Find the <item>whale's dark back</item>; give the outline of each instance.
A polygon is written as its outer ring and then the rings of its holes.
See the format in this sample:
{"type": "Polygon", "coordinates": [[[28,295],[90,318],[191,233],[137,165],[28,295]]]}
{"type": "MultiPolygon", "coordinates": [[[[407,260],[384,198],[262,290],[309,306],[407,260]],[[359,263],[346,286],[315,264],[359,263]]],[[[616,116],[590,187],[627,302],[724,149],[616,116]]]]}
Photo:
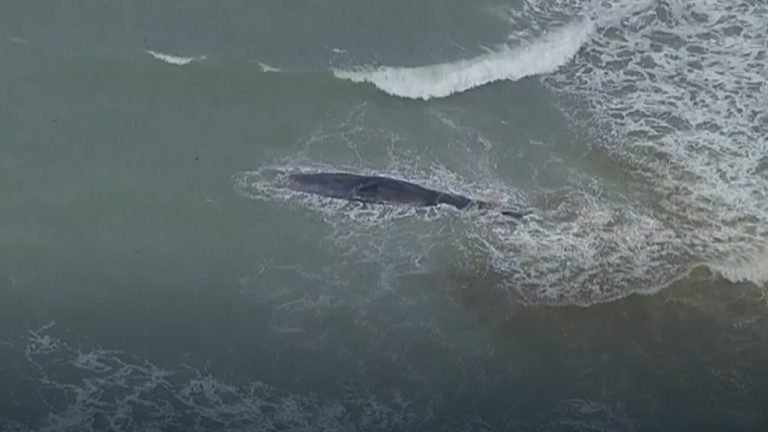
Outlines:
{"type": "MultiPolygon", "coordinates": [[[[434,206],[441,204],[447,204],[462,210],[471,206],[481,209],[495,207],[487,202],[471,199],[461,195],[442,192],[420,186],[410,182],[382,176],[372,176],[338,172],[332,173],[302,173],[284,174],[277,171],[269,171],[273,175],[281,174],[285,186],[293,190],[316,195],[361,202],[381,204],[401,204],[421,207],[434,206]]],[[[523,216],[527,213],[512,211],[501,211],[502,214],[518,218],[523,216]]]]}
{"type": "Polygon", "coordinates": [[[449,194],[426,188],[406,181],[380,176],[370,176],[346,173],[311,173],[309,174],[289,174],[288,179],[288,186],[292,189],[303,192],[347,200],[381,204],[394,203],[418,206],[433,206],[443,203],[453,205],[459,208],[465,208],[473,201],[460,195],[449,194]]]}

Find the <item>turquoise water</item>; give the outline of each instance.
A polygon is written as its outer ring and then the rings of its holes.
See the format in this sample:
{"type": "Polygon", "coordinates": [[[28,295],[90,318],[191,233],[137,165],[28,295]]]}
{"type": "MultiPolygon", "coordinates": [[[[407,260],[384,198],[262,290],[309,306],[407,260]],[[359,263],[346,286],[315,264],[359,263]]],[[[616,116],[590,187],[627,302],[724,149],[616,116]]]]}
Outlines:
{"type": "Polygon", "coordinates": [[[525,1],[511,2],[169,2],[2,2],[0,8],[0,430],[558,430],[764,430],[768,400],[766,281],[768,277],[768,131],[766,71],[768,9],[762,1],[525,1]],[[284,190],[261,177],[261,170],[274,167],[303,171],[336,170],[390,175],[434,188],[535,211],[518,225],[491,214],[346,203],[284,190]]]}

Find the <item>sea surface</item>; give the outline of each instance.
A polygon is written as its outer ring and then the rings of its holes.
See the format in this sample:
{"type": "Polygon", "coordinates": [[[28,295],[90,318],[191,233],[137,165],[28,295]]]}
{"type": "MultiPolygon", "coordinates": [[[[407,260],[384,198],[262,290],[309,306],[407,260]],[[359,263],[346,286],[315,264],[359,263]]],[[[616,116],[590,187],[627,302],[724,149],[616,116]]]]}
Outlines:
{"type": "Polygon", "coordinates": [[[768,5],[765,0],[166,0],[0,0],[0,431],[767,431],[768,423],[768,5]],[[274,168],[305,172],[338,171],[384,175],[533,212],[518,223],[491,212],[401,208],[339,201],[282,189],[260,174],[274,168]]]}

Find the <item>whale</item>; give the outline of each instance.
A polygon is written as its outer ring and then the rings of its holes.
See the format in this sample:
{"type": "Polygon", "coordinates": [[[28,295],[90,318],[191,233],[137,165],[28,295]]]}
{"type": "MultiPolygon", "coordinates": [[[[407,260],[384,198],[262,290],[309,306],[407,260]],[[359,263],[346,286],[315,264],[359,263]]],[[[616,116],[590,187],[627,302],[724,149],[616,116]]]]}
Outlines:
{"type": "Polygon", "coordinates": [[[448,205],[460,210],[476,209],[481,210],[497,210],[503,215],[520,219],[530,212],[499,208],[497,204],[482,200],[474,199],[458,194],[435,190],[404,180],[378,175],[366,175],[344,172],[288,173],[276,170],[268,170],[268,176],[279,179],[281,185],[291,190],[314,195],[356,202],[385,205],[403,205],[417,207],[433,207],[441,205],[448,205]]]}

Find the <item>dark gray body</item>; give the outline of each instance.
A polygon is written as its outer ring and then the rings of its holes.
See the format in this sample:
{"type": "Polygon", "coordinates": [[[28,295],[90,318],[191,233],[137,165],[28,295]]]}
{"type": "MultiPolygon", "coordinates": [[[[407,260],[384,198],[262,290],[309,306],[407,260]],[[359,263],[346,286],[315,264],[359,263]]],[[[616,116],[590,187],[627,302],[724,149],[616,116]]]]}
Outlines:
{"type": "MultiPolygon", "coordinates": [[[[287,187],[293,190],[328,197],[368,203],[383,204],[399,204],[420,207],[436,206],[440,204],[447,204],[459,209],[475,208],[480,209],[492,208],[496,206],[486,202],[471,199],[461,195],[438,191],[420,186],[406,181],[380,176],[371,176],[346,173],[298,173],[284,175],[284,180],[287,187]]],[[[511,211],[500,211],[505,215],[515,217],[522,217],[526,213],[511,211]]]]}

